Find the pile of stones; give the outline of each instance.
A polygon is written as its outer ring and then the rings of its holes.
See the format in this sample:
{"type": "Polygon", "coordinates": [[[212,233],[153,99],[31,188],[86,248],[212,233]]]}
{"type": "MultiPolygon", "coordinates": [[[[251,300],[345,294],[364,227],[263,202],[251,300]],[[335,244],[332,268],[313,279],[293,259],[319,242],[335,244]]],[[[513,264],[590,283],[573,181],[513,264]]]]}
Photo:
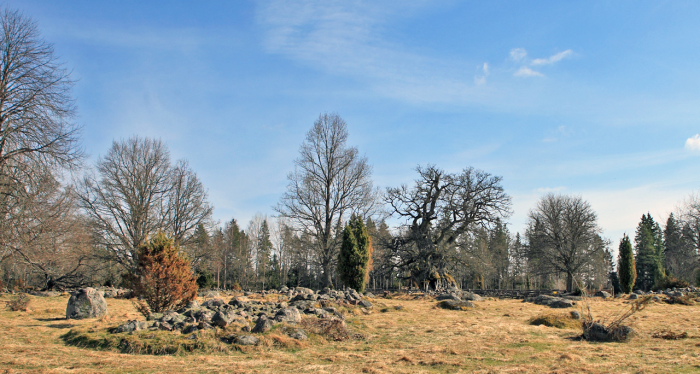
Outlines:
{"type": "Polygon", "coordinates": [[[463,291],[455,289],[452,289],[447,292],[437,296],[435,300],[439,301],[438,306],[444,309],[455,310],[465,310],[476,307],[473,301],[480,301],[484,299],[481,296],[467,291],[463,291]]]}
{"type": "MultiPolygon", "coordinates": [[[[353,306],[369,309],[373,307],[371,302],[354,290],[343,291],[327,289],[317,292],[303,287],[289,288],[283,287],[278,293],[278,301],[255,300],[245,296],[234,297],[228,302],[221,298],[215,298],[200,303],[195,300],[180,310],[151,314],[146,321],[133,320],[112,330],[113,333],[131,333],[141,330],[160,330],[175,331],[185,334],[193,333],[201,330],[224,329],[243,332],[262,333],[269,331],[276,324],[296,325],[300,323],[303,315],[326,319],[345,320],[344,314],[335,306],[353,306]]],[[[258,344],[259,339],[252,336],[233,334],[227,342],[242,345],[258,344]]],[[[293,339],[304,340],[308,338],[306,332],[300,329],[284,329],[293,339]]],[[[268,290],[264,295],[270,295],[268,290]]],[[[253,296],[252,292],[246,295],[253,296]]]]}
{"type": "Polygon", "coordinates": [[[547,306],[553,308],[568,308],[572,307],[577,304],[575,301],[568,298],[554,296],[548,295],[539,295],[533,298],[528,298],[524,299],[524,302],[531,302],[536,304],[541,305],[547,306]]]}

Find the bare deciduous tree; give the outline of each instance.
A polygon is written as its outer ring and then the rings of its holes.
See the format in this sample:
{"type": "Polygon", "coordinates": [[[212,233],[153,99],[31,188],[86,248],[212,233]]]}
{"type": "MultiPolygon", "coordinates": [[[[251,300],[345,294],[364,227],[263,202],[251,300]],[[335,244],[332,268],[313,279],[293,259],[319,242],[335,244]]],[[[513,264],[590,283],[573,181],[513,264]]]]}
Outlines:
{"type": "Polygon", "coordinates": [[[171,230],[170,230],[176,245],[188,246],[198,225],[208,221],[213,212],[213,208],[207,200],[207,194],[203,185],[195,173],[189,166],[187,161],[180,160],[172,171],[172,188],[169,199],[168,219],[170,223],[171,230]]]}
{"type": "Polygon", "coordinates": [[[317,252],[317,259],[323,272],[323,284],[327,286],[331,285],[339,243],[339,233],[352,213],[366,217],[375,207],[377,199],[371,178],[371,168],[364,157],[360,156],[357,149],[347,145],[348,132],[346,122],[336,114],[321,114],[308,134],[300,150],[300,156],[295,162],[295,171],[288,175],[289,185],[276,209],[282,217],[288,218],[292,224],[314,239],[317,252]]]}
{"type": "MultiPolygon", "coordinates": [[[[600,229],[597,224],[597,216],[588,202],[579,197],[552,194],[548,194],[541,198],[536,207],[529,215],[528,234],[530,241],[530,249],[532,257],[549,266],[552,272],[566,273],[566,287],[568,292],[574,290],[575,276],[587,265],[593,260],[601,256],[594,256],[605,250],[607,243],[600,238],[600,229]]],[[[593,266],[607,266],[602,263],[593,266]]]]}
{"type": "Polygon", "coordinates": [[[72,83],[67,72],[58,61],[54,54],[53,47],[41,39],[35,23],[18,12],[5,9],[0,11],[0,117],[0,261],[13,255],[26,244],[20,232],[27,234],[26,220],[32,218],[27,214],[43,210],[37,206],[37,194],[44,189],[43,183],[49,180],[54,181],[56,174],[79,163],[83,155],[78,146],[78,128],[72,120],[75,110],[70,94],[72,83]]]}
{"type": "Polygon", "coordinates": [[[212,209],[206,201],[206,193],[196,176],[183,161],[173,169],[170,160],[169,152],[160,140],[133,137],[125,141],[115,141],[107,155],[97,162],[97,174],[87,174],[81,182],[78,191],[80,203],[92,223],[98,244],[107,249],[115,260],[130,269],[135,263],[135,251],[149,236],[161,231],[173,236],[180,242],[186,241],[193,233],[198,224],[208,219],[212,209]]]}
{"type": "Polygon", "coordinates": [[[447,269],[450,265],[449,249],[455,245],[460,237],[479,225],[486,226],[496,222],[510,213],[510,197],[504,192],[500,178],[479,170],[468,168],[458,174],[450,174],[434,166],[417,167],[419,175],[414,187],[403,186],[387,189],[386,200],[396,215],[408,220],[405,234],[396,241],[394,248],[400,260],[399,267],[408,272],[411,280],[420,284],[426,282],[430,287],[439,288],[444,287],[454,282],[447,269]]]}

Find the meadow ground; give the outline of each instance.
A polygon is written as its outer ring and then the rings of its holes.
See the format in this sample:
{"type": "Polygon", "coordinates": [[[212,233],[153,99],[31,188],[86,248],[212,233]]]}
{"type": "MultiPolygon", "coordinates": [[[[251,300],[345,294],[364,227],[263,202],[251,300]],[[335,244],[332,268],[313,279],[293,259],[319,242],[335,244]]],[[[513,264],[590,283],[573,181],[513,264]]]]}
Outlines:
{"type": "MultiPolygon", "coordinates": [[[[502,373],[681,373],[700,372],[700,305],[689,306],[653,303],[626,321],[639,332],[629,343],[593,343],[577,339],[580,330],[529,325],[528,321],[543,314],[566,313],[570,310],[557,310],[517,300],[490,299],[478,302],[476,308],[465,311],[437,309],[435,299],[406,296],[370,299],[375,305],[371,313],[348,316],[347,325],[366,338],[338,342],[312,339],[300,347],[261,346],[234,352],[208,354],[192,353],[170,356],[124,354],[113,350],[100,351],[67,345],[61,337],[72,329],[90,328],[96,331],[119,325],[131,319],[143,319],[129,300],[108,299],[109,316],[98,320],[65,320],[68,295],[53,297],[31,297],[29,311],[0,310],[0,373],[92,373],[97,372],[162,373],[200,373],[204,372],[269,373],[289,372],[302,373],[452,373],[457,372],[502,373]],[[687,333],[685,339],[667,340],[657,336],[679,335],[687,333]]],[[[624,300],[591,298],[578,303],[576,309],[586,314],[589,306],[594,317],[611,320],[629,307],[624,300]]],[[[0,299],[1,307],[14,296],[4,294],[0,299]]]]}

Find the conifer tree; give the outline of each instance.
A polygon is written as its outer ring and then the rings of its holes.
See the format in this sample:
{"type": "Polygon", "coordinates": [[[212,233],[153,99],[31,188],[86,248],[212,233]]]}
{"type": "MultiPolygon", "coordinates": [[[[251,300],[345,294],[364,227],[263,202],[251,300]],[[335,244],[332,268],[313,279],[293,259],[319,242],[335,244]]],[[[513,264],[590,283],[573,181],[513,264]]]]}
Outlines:
{"type": "Polygon", "coordinates": [[[659,226],[649,214],[643,215],[636,232],[635,239],[636,260],[637,274],[637,288],[647,291],[651,290],[665,278],[664,255],[664,247],[663,234],[659,226]]]}
{"type": "Polygon", "coordinates": [[[178,247],[174,245],[174,240],[170,238],[161,232],[152,239],[138,248],[138,254],[136,272],[132,277],[132,285],[135,296],[142,298],[147,304],[151,312],[161,312],[182,307],[195,298],[198,288],[193,270],[189,262],[180,255],[178,247]]]}
{"type": "Polygon", "coordinates": [[[685,228],[683,222],[676,219],[673,213],[668,218],[664,231],[665,245],[665,265],[669,275],[690,283],[694,282],[693,274],[698,266],[696,251],[690,238],[688,224],[685,222],[685,228]]]}
{"type": "Polygon", "coordinates": [[[636,281],[637,273],[633,249],[632,245],[628,236],[625,234],[620,243],[618,257],[618,274],[621,288],[623,293],[628,293],[632,292],[636,281]]]}
{"type": "Polygon", "coordinates": [[[342,242],[338,260],[338,269],[341,282],[346,286],[354,289],[360,292],[364,292],[369,279],[369,274],[371,267],[373,250],[371,240],[367,229],[361,217],[357,216],[353,216],[343,232],[342,242]]]}

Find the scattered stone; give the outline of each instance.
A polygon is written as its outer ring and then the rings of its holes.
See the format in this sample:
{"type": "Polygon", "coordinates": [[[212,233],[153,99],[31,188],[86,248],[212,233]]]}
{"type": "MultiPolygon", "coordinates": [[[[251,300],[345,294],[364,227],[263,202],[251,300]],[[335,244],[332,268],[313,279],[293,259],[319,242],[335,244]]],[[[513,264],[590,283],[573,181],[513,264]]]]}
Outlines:
{"type": "Polygon", "coordinates": [[[611,294],[606,291],[601,290],[601,291],[596,292],[594,296],[597,297],[601,297],[605,299],[611,298],[612,296],[611,294]]]}
{"type": "Polygon", "coordinates": [[[476,301],[482,301],[483,299],[484,298],[477,294],[471,292],[463,291],[460,296],[463,300],[476,301]]]}
{"type": "Polygon", "coordinates": [[[438,301],[447,300],[452,300],[459,301],[463,300],[460,297],[453,293],[449,293],[447,294],[442,294],[436,297],[437,302],[438,301]]]}
{"type": "Polygon", "coordinates": [[[639,299],[639,295],[635,293],[633,293],[629,295],[629,300],[635,300],[639,299]]]}
{"type": "Polygon", "coordinates": [[[571,318],[577,320],[581,320],[582,318],[581,314],[580,312],[573,310],[575,311],[571,311],[570,314],[571,318]]]}
{"type": "Polygon", "coordinates": [[[126,332],[130,333],[136,331],[147,329],[150,325],[143,321],[132,320],[116,328],[111,332],[116,333],[121,333],[126,332]]]}
{"type": "Polygon", "coordinates": [[[455,310],[465,310],[470,309],[476,307],[471,301],[461,300],[463,301],[451,300],[443,300],[438,303],[438,306],[444,309],[455,310]]]}
{"type": "Polygon", "coordinates": [[[283,322],[292,323],[296,324],[301,322],[301,314],[298,309],[294,307],[284,308],[279,310],[276,314],[274,318],[277,322],[283,322]]]}
{"type": "Polygon", "coordinates": [[[266,315],[261,315],[258,319],[255,326],[252,331],[254,333],[264,333],[272,329],[273,324],[272,320],[268,319],[266,315]]]}
{"type": "Polygon", "coordinates": [[[237,316],[233,310],[222,310],[224,311],[219,311],[214,314],[211,319],[211,323],[215,326],[219,327],[224,328],[233,322],[237,316]]]}
{"type": "Polygon", "coordinates": [[[66,313],[66,319],[73,319],[98,318],[105,316],[108,312],[107,305],[102,293],[93,288],[83,288],[73,293],[68,302],[66,313]]]}
{"type": "Polygon", "coordinates": [[[610,327],[604,325],[598,322],[592,322],[584,325],[584,331],[583,338],[588,341],[607,342],[626,342],[637,334],[634,329],[625,325],[617,325],[610,327]]]}
{"type": "Polygon", "coordinates": [[[211,310],[215,310],[227,303],[224,300],[219,298],[214,298],[216,299],[212,299],[205,301],[201,306],[211,310]]]}
{"type": "Polygon", "coordinates": [[[306,332],[302,329],[295,329],[289,333],[288,336],[294,339],[299,340],[308,340],[308,336],[306,332]]]}
{"type": "Polygon", "coordinates": [[[573,301],[559,297],[552,296],[548,295],[540,295],[532,299],[527,299],[524,301],[529,301],[539,305],[543,305],[548,306],[552,308],[565,308],[572,307],[576,304],[573,301]]]}
{"type": "Polygon", "coordinates": [[[260,341],[259,338],[256,337],[252,335],[239,335],[241,336],[236,336],[234,340],[233,341],[235,344],[247,346],[254,345],[258,345],[260,341]]]}

